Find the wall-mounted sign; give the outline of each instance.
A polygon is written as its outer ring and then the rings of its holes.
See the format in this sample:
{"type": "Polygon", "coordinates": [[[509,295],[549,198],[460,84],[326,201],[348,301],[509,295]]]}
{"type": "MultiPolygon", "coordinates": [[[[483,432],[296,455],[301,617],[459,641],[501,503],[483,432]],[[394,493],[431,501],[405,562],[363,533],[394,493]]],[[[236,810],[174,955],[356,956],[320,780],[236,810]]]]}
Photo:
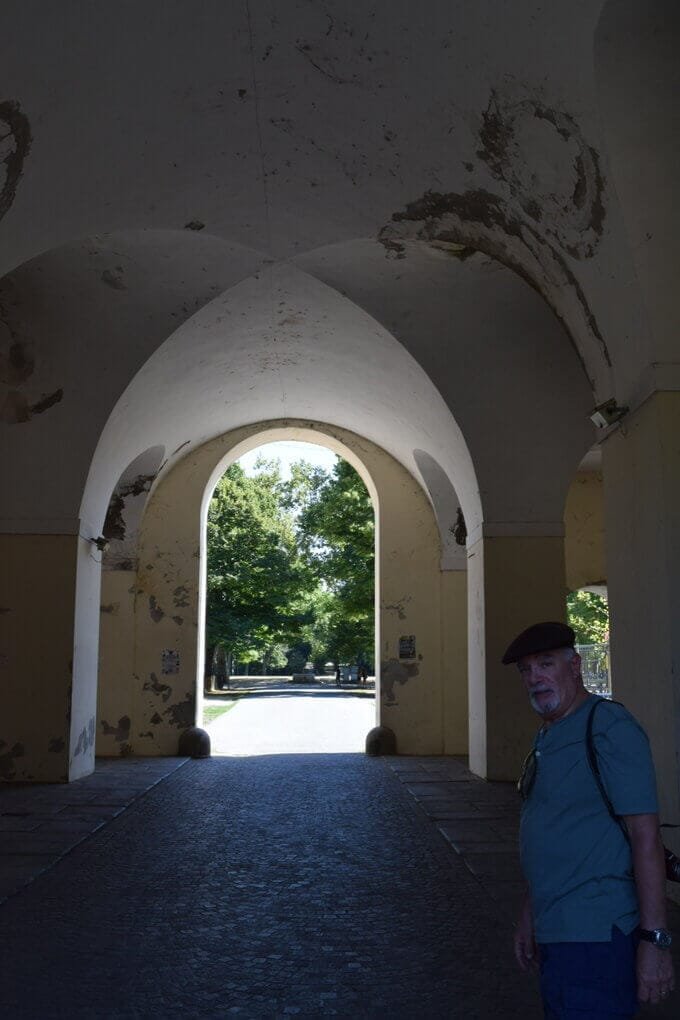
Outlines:
{"type": "Polygon", "coordinates": [[[402,635],[399,640],[399,658],[401,659],[416,658],[416,642],[415,635],[402,635]]]}
{"type": "Polygon", "coordinates": [[[162,652],[162,674],[178,674],[179,672],[180,661],[179,652],[165,648],[162,652]]]}

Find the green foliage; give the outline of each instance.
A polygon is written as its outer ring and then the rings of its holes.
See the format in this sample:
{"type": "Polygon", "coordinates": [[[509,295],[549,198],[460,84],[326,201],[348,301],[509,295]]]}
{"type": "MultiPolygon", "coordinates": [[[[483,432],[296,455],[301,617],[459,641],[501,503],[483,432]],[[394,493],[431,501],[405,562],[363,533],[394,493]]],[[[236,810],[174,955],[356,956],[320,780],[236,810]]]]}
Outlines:
{"type": "Polygon", "coordinates": [[[584,590],[578,590],[569,594],[567,601],[568,622],[575,632],[577,644],[591,644],[600,643],[608,640],[609,632],[609,620],[608,605],[606,599],[594,593],[584,590]]]}
{"type": "Polygon", "coordinates": [[[303,464],[297,465],[291,481],[298,504],[302,506],[297,522],[298,541],[317,579],[318,593],[314,607],[314,625],[308,630],[314,661],[321,665],[327,660],[372,662],[374,650],[374,514],[370,498],[362,481],[352,466],[344,460],[339,460],[330,474],[317,470],[305,471],[303,464]]]}
{"type": "Polygon", "coordinates": [[[308,572],[298,554],[291,515],[281,512],[277,492],[281,480],[277,469],[271,468],[251,478],[247,477],[239,464],[231,466],[217,485],[208,510],[207,532],[208,548],[207,583],[206,643],[208,647],[223,646],[233,659],[243,662],[281,659],[281,646],[300,625],[304,616],[298,606],[301,593],[308,580],[308,572]]]}
{"type": "Polygon", "coordinates": [[[225,705],[205,705],[203,711],[203,721],[205,725],[212,722],[220,716],[225,714],[233,708],[238,703],[234,701],[225,705]]]}
{"type": "Polygon", "coordinates": [[[301,461],[292,466],[290,482],[282,482],[276,460],[272,462],[257,460],[258,473],[248,478],[238,464],[233,465],[218,483],[208,511],[208,540],[206,638],[207,657],[218,664],[215,673],[228,672],[228,660],[244,663],[262,662],[265,670],[286,668],[289,672],[301,670],[309,657],[321,667],[327,660],[372,662],[374,641],[374,526],[372,505],[362,481],[351,466],[341,459],[330,472],[301,461]]]}

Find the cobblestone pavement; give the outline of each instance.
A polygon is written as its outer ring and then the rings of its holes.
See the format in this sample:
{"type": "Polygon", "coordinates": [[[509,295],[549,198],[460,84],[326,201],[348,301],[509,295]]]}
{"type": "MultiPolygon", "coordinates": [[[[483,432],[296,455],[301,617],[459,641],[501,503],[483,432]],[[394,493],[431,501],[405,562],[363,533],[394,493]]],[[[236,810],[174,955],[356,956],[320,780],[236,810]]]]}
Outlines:
{"type": "Polygon", "coordinates": [[[187,759],[175,757],[98,759],[95,773],[71,784],[0,784],[0,903],[48,869],[81,842],[120,814],[134,801],[181,766],[187,759]]]}
{"type": "MultiPolygon", "coordinates": [[[[3,940],[0,1015],[13,1018],[76,1020],[83,1018],[244,1018],[248,1020],[322,1017],[495,1020],[539,1020],[535,981],[516,972],[510,953],[512,902],[518,880],[513,842],[517,808],[507,784],[487,784],[470,776],[462,759],[371,759],[359,754],[217,758],[182,763],[162,781],[144,789],[134,761],[124,762],[135,799],[31,883],[0,905],[0,931],[3,940]]],[[[59,803],[60,790],[86,790],[98,773],[69,787],[50,787],[59,803]]],[[[675,1016],[675,1002],[653,1012],[660,1020],[675,1016]]],[[[49,791],[41,786],[44,806],[49,791]]]]}

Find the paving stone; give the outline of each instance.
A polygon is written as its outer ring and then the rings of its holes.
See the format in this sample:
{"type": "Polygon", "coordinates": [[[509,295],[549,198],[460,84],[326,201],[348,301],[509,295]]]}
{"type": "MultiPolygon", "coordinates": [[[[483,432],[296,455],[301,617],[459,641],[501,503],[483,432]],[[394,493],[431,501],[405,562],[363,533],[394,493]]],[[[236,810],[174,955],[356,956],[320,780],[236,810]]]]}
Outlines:
{"type": "Polygon", "coordinates": [[[504,881],[517,882],[522,878],[518,855],[501,855],[494,853],[472,853],[468,851],[464,858],[466,865],[474,875],[484,879],[491,878],[496,881],[504,881]]]}
{"type": "Polygon", "coordinates": [[[493,854],[516,855],[517,851],[517,844],[498,841],[484,842],[469,842],[454,840],[449,840],[451,846],[455,849],[457,853],[464,855],[483,854],[493,854]]]}
{"type": "Polygon", "coordinates": [[[448,841],[483,842],[495,841],[497,837],[489,822],[473,820],[451,821],[437,822],[437,828],[448,841]]]}
{"type": "MultiPolygon", "coordinates": [[[[74,838],[72,834],[67,832],[56,832],[51,829],[43,833],[39,830],[31,832],[17,833],[5,832],[0,843],[0,856],[15,855],[24,855],[34,853],[62,855],[74,844],[74,838]]],[[[79,840],[81,836],[75,838],[79,840]]]]}

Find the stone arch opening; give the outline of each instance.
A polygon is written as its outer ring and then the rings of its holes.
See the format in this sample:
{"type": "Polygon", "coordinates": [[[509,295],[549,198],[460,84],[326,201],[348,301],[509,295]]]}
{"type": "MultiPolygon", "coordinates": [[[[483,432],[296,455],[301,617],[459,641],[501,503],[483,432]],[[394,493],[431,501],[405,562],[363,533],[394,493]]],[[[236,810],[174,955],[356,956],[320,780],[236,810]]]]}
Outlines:
{"type": "Polygon", "coordinates": [[[376,719],[396,732],[398,749],[405,753],[463,752],[460,742],[466,729],[466,661],[442,663],[442,634],[450,632],[450,617],[455,615],[464,628],[465,604],[456,590],[452,596],[442,583],[440,533],[429,497],[410,472],[384,450],[364,438],[336,426],[290,419],[241,427],[195,448],[159,479],[149,499],[139,533],[138,572],[131,590],[134,646],[131,671],[133,690],[112,716],[130,719],[131,746],[136,754],[176,754],[178,736],[199,716],[203,685],[202,651],[205,580],[205,514],[215,484],[227,466],[249,449],[279,438],[307,439],[330,448],[355,466],[373,499],[376,516],[376,660],[383,664],[377,679],[376,719]],[[412,650],[402,645],[406,635],[416,637],[412,650]]]}
{"type": "MultiPolygon", "coordinates": [[[[366,685],[348,677],[348,664],[368,663],[370,676],[379,675],[380,627],[378,493],[372,477],[361,458],[347,444],[317,428],[288,428],[267,431],[243,441],[221,460],[207,484],[201,522],[201,566],[199,639],[205,641],[204,656],[198,655],[197,684],[198,692],[197,719],[210,733],[213,753],[232,754],[363,751],[367,734],[376,724],[374,680],[366,685]],[[355,613],[364,596],[368,603],[366,624],[358,616],[358,627],[343,623],[336,613],[346,600],[341,596],[335,606],[327,583],[334,571],[317,581],[313,569],[304,592],[297,589],[295,567],[289,579],[297,594],[291,608],[303,611],[307,595],[311,597],[306,609],[314,614],[312,623],[282,623],[287,642],[278,646],[279,660],[271,671],[260,666],[233,668],[230,653],[235,646],[245,652],[248,644],[262,652],[262,641],[275,640],[269,624],[277,625],[277,611],[273,602],[270,621],[263,621],[257,596],[252,604],[247,592],[243,608],[247,618],[254,611],[253,630],[242,633],[233,619],[233,606],[222,619],[228,638],[225,644],[219,643],[220,627],[211,625],[210,582],[211,540],[206,522],[215,488],[234,464],[244,465],[243,458],[251,454],[243,492],[238,476],[228,484],[237,498],[246,498],[256,473],[253,468],[255,453],[276,461],[279,444],[294,444],[295,458],[316,464],[322,450],[331,455],[334,466],[343,462],[354,470],[368,499],[372,528],[370,551],[359,546],[371,560],[370,574],[364,577],[358,562],[353,568],[363,575],[363,584],[350,583],[351,610],[355,613]],[[214,643],[222,644],[221,655],[214,654],[214,643]],[[336,680],[336,666],[342,669],[342,677],[336,680]],[[226,707],[230,712],[212,721],[226,707]],[[325,654],[321,660],[318,652],[323,644],[325,654]],[[200,710],[201,693],[203,697],[203,723],[200,710]],[[296,652],[305,651],[298,662],[296,652]],[[258,623],[266,622],[258,634],[258,623]]],[[[291,547],[285,539],[286,554],[281,562],[282,578],[288,577],[288,558],[300,556],[309,564],[298,536],[291,547]]],[[[240,594],[244,583],[243,560],[239,555],[237,589],[240,594]]],[[[270,588],[287,597],[280,577],[272,577],[270,588]]],[[[244,554],[259,560],[261,546],[258,542],[244,554]]],[[[285,479],[292,453],[287,450],[281,476],[285,479]]],[[[237,509],[233,527],[241,528],[241,511],[237,509]]],[[[229,566],[221,554],[219,573],[229,566]]],[[[237,594],[236,605],[243,604],[237,594]]]]}

